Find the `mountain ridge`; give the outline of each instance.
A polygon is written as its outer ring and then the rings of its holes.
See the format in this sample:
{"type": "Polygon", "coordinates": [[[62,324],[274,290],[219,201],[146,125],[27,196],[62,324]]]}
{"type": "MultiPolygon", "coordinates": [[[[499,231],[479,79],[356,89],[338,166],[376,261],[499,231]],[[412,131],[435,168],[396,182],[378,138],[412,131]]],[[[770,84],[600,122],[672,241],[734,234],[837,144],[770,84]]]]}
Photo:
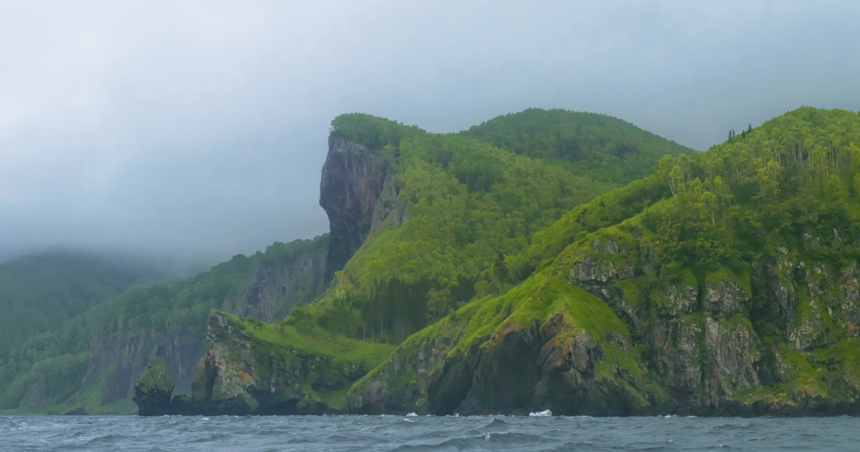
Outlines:
{"type": "MultiPolygon", "coordinates": [[[[373,343],[394,344],[481,296],[507,291],[508,279],[504,264],[504,255],[526,249],[530,235],[575,206],[611,189],[613,185],[570,174],[570,161],[527,157],[460,134],[431,134],[415,127],[365,115],[341,115],[333,121],[326,169],[336,168],[335,177],[323,171],[321,202],[333,219],[347,211],[361,214],[344,216],[362,223],[352,224],[353,244],[367,234],[342,270],[334,272],[332,285],[319,300],[295,309],[283,323],[272,325],[258,324],[220,313],[210,314],[212,348],[206,358],[200,362],[195,382],[201,389],[193,394],[190,402],[177,398],[176,410],[187,413],[318,413],[348,411],[346,393],[350,385],[371,369],[336,354],[315,355],[308,350],[324,350],[328,341],[345,341],[361,349],[373,343]],[[284,360],[298,379],[292,379],[278,363],[284,360]],[[330,366],[339,359],[347,359],[346,367],[330,366]],[[364,159],[350,164],[349,152],[364,159]],[[356,203],[339,207],[328,200],[356,203]],[[311,372],[318,364],[329,370],[311,372]],[[343,181],[343,173],[357,179],[343,181]]],[[[688,150],[664,140],[667,152],[688,150]]],[[[165,406],[165,401],[150,401],[141,406],[165,406]]],[[[661,155],[651,155],[651,165],[655,167],[661,155]]],[[[332,220],[333,241],[339,226],[332,220]]]]}

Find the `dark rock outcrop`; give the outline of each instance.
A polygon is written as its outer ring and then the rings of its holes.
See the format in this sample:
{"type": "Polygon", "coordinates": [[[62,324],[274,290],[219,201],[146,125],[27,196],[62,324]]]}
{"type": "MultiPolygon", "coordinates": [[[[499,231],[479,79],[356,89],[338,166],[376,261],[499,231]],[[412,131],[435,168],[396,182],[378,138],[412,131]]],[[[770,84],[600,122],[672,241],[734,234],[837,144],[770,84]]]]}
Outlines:
{"type": "Polygon", "coordinates": [[[171,411],[171,396],[174,389],[174,381],[173,376],[167,366],[165,360],[161,357],[156,357],[151,360],[144,371],[140,374],[134,387],[135,395],[132,400],[139,406],[139,415],[146,416],[163,414],[171,411]]]}
{"type": "MultiPolygon", "coordinates": [[[[525,414],[531,411],[551,410],[555,414],[580,415],[622,415],[672,412],[672,405],[648,392],[642,381],[627,374],[624,369],[605,366],[604,350],[599,342],[588,332],[571,327],[564,314],[558,313],[539,326],[517,327],[511,324],[483,347],[476,344],[463,353],[450,353],[449,344],[459,339],[459,335],[448,336],[444,334],[426,339],[416,348],[417,354],[395,355],[381,371],[350,392],[349,403],[351,411],[362,413],[404,413],[412,411],[438,415],[458,413],[469,415],[500,413],[525,414]],[[597,375],[600,366],[605,368],[602,375],[597,375]],[[409,377],[414,371],[418,380],[409,377]]],[[[626,343],[619,339],[618,347],[626,347],[626,343]]]]}

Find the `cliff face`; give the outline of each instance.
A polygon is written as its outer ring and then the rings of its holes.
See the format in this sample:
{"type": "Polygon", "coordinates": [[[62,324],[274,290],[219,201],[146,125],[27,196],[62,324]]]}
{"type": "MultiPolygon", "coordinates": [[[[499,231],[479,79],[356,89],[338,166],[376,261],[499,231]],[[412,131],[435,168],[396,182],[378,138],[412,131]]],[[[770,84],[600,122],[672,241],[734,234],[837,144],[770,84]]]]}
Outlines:
{"type": "Polygon", "coordinates": [[[278,326],[235,317],[213,311],[209,316],[207,341],[212,345],[199,362],[195,372],[191,398],[175,396],[171,407],[163,409],[162,413],[189,414],[314,414],[346,412],[344,390],[368,372],[372,365],[390,353],[391,346],[379,344],[360,344],[356,341],[341,341],[341,345],[348,349],[354,356],[345,356],[335,345],[333,350],[308,349],[300,342],[275,344],[262,341],[248,331],[258,329],[269,335],[274,331],[284,331],[278,326]]]}
{"type": "Polygon", "coordinates": [[[399,188],[393,175],[389,171],[390,162],[383,149],[373,149],[332,134],[329,138],[329,149],[322,173],[320,188],[320,205],[327,213],[330,223],[330,238],[328,255],[326,261],[326,275],[329,282],[335,271],[341,270],[366,239],[388,217],[395,227],[408,219],[406,205],[398,198],[399,188]]]}
{"type": "MultiPolygon", "coordinates": [[[[208,339],[212,345],[198,365],[192,396],[192,402],[197,410],[206,414],[242,414],[259,413],[282,414],[319,414],[327,410],[325,405],[312,400],[301,389],[312,372],[336,379],[354,379],[358,369],[335,369],[325,358],[306,354],[294,349],[278,350],[256,348],[251,337],[225,316],[213,312],[209,318],[209,330],[208,339]]],[[[309,383],[317,388],[327,382],[322,378],[309,383]]]]}
{"type": "Polygon", "coordinates": [[[297,256],[294,262],[285,265],[271,261],[262,262],[249,276],[242,290],[225,303],[224,310],[233,314],[268,322],[278,321],[284,318],[297,303],[307,303],[322,294],[325,289],[325,256],[307,253],[297,256]]]}
{"type": "MultiPolygon", "coordinates": [[[[81,385],[83,389],[96,385],[100,389],[102,396],[101,403],[105,405],[116,401],[133,397],[135,383],[153,357],[161,357],[175,380],[176,391],[190,392],[195,369],[194,365],[206,351],[206,345],[202,338],[196,338],[191,331],[184,327],[179,327],[165,332],[147,331],[131,336],[118,333],[112,333],[95,338],[91,342],[88,368],[81,385]]],[[[74,405],[74,399],[67,403],[74,405]]]]}

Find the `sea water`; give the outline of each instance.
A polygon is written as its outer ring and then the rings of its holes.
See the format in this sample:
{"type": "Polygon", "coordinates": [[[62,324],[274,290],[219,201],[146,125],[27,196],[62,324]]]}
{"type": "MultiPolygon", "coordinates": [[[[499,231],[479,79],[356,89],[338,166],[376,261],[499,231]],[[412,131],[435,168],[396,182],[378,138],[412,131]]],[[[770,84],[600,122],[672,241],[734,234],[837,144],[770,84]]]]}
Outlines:
{"type": "Polygon", "coordinates": [[[67,416],[26,416],[0,417],[0,450],[19,451],[289,451],[459,451],[463,450],[590,451],[628,450],[634,451],[723,450],[746,451],[860,451],[860,418],[727,418],[649,417],[605,418],[547,416],[470,416],[448,417],[424,416],[293,416],[249,417],[217,416],[207,417],[67,416]]]}

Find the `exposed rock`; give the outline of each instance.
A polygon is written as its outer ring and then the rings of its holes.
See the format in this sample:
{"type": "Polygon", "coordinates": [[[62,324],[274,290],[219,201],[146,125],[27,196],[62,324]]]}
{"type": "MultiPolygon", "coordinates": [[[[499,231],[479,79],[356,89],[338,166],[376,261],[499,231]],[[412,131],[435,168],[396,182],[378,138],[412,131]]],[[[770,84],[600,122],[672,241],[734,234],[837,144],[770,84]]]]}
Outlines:
{"type": "MultiPolygon", "coordinates": [[[[365,374],[369,370],[353,366],[335,366],[325,356],[313,355],[292,349],[281,349],[256,343],[234,323],[223,315],[213,311],[209,317],[209,331],[207,338],[212,346],[199,362],[195,375],[190,403],[192,412],[205,414],[316,414],[340,412],[340,409],[331,407],[320,401],[311,399],[303,388],[307,383],[315,391],[325,391],[345,387],[365,374]]],[[[173,410],[186,413],[190,408],[176,406],[173,410]]],[[[181,398],[177,403],[186,404],[181,398]]]]}
{"type": "Polygon", "coordinates": [[[604,284],[613,280],[628,278],[634,275],[634,269],[630,262],[625,259],[614,259],[607,256],[609,255],[618,254],[625,251],[611,240],[607,240],[602,248],[599,244],[592,245],[599,251],[594,253],[587,253],[570,269],[570,279],[573,284],[585,286],[596,284],[604,284]]]}
{"type": "MultiPolygon", "coordinates": [[[[135,380],[154,356],[162,356],[171,372],[176,377],[176,391],[183,393],[190,393],[197,363],[209,348],[204,335],[182,326],[165,331],[145,330],[133,335],[118,333],[108,333],[91,340],[88,366],[81,385],[82,390],[97,384],[103,396],[100,402],[104,405],[133,396],[135,380]]],[[[289,262],[263,261],[251,272],[245,285],[235,296],[225,302],[225,309],[241,315],[271,321],[285,317],[296,303],[306,303],[314,299],[325,290],[324,279],[325,257],[319,252],[310,251],[299,255],[289,262]]]]}
{"type": "Polygon", "coordinates": [[[749,309],[749,302],[750,296],[748,292],[740,287],[734,277],[726,272],[710,275],[706,278],[707,284],[706,293],[704,297],[704,305],[707,310],[714,314],[718,314],[727,318],[736,313],[743,312],[749,309]]]}
{"type": "Polygon", "coordinates": [[[146,416],[163,414],[170,412],[171,396],[174,389],[174,379],[163,357],[155,357],[149,363],[143,372],[140,374],[134,387],[135,394],[133,399],[139,408],[139,415],[146,416]]]}
{"type": "Polygon", "coordinates": [[[704,337],[702,325],[693,318],[681,317],[670,320],[658,318],[653,321],[653,345],[655,352],[655,364],[664,383],[669,389],[682,393],[687,397],[693,397],[692,401],[688,400],[682,400],[678,402],[700,404],[696,398],[701,391],[701,385],[703,374],[701,355],[704,347],[703,341],[704,337]]]}
{"type": "Polygon", "coordinates": [[[44,375],[40,372],[34,372],[32,380],[26,391],[22,404],[28,407],[35,407],[41,405],[47,401],[44,388],[44,375]]]}
{"type": "Polygon", "coordinates": [[[860,335],[860,283],[858,283],[858,276],[860,276],[860,270],[858,270],[858,265],[854,263],[843,270],[840,275],[839,282],[840,307],[842,316],[841,320],[847,334],[855,337],[860,335]]]}
{"type": "Polygon", "coordinates": [[[129,336],[119,333],[110,333],[93,339],[90,345],[89,364],[81,386],[84,389],[97,384],[102,392],[102,405],[133,397],[135,381],[144,370],[153,357],[162,357],[175,380],[177,391],[186,392],[190,391],[194,372],[194,365],[206,351],[206,344],[184,326],[161,332],[146,330],[135,336],[129,336]]]}
{"type": "Polygon", "coordinates": [[[320,187],[320,205],[327,213],[330,223],[330,240],[326,268],[327,280],[329,282],[335,271],[340,271],[372,231],[374,226],[378,226],[387,215],[386,209],[390,211],[397,210],[398,214],[392,215],[394,221],[402,221],[407,215],[397,196],[399,191],[393,178],[389,178],[389,162],[383,149],[373,149],[332,134],[329,138],[329,150],[322,172],[320,187]]]}
{"type": "Polygon", "coordinates": [[[415,355],[393,357],[383,369],[350,393],[350,409],[356,412],[418,412],[441,415],[457,413],[465,414],[507,413],[520,414],[549,409],[558,414],[613,414],[617,415],[643,413],[642,395],[634,387],[637,383],[627,380],[621,369],[613,368],[608,375],[596,376],[595,368],[604,361],[602,346],[588,333],[581,330],[572,330],[562,314],[557,314],[542,325],[522,328],[511,323],[486,346],[480,347],[476,344],[463,354],[449,355],[448,350],[458,337],[446,337],[444,333],[420,344],[415,355]],[[417,370],[416,386],[402,386],[413,370],[417,370]]]}
{"type": "Polygon", "coordinates": [[[736,389],[749,389],[759,386],[760,382],[755,367],[762,358],[758,339],[747,319],[739,317],[730,321],[720,321],[708,316],[705,320],[705,344],[708,356],[710,405],[715,407],[719,406],[724,398],[733,394],[736,389]]]}
{"type": "Polygon", "coordinates": [[[278,321],[284,318],[297,303],[307,303],[318,297],[325,289],[325,257],[315,255],[311,253],[306,253],[297,257],[294,262],[282,263],[271,261],[262,262],[251,274],[242,291],[225,303],[225,310],[233,314],[269,322],[278,321]]]}
{"type": "Polygon", "coordinates": [[[656,291],[652,295],[652,300],[657,311],[660,315],[672,317],[692,313],[697,309],[699,291],[697,286],[686,284],[664,283],[665,289],[662,291],[656,291]]]}

